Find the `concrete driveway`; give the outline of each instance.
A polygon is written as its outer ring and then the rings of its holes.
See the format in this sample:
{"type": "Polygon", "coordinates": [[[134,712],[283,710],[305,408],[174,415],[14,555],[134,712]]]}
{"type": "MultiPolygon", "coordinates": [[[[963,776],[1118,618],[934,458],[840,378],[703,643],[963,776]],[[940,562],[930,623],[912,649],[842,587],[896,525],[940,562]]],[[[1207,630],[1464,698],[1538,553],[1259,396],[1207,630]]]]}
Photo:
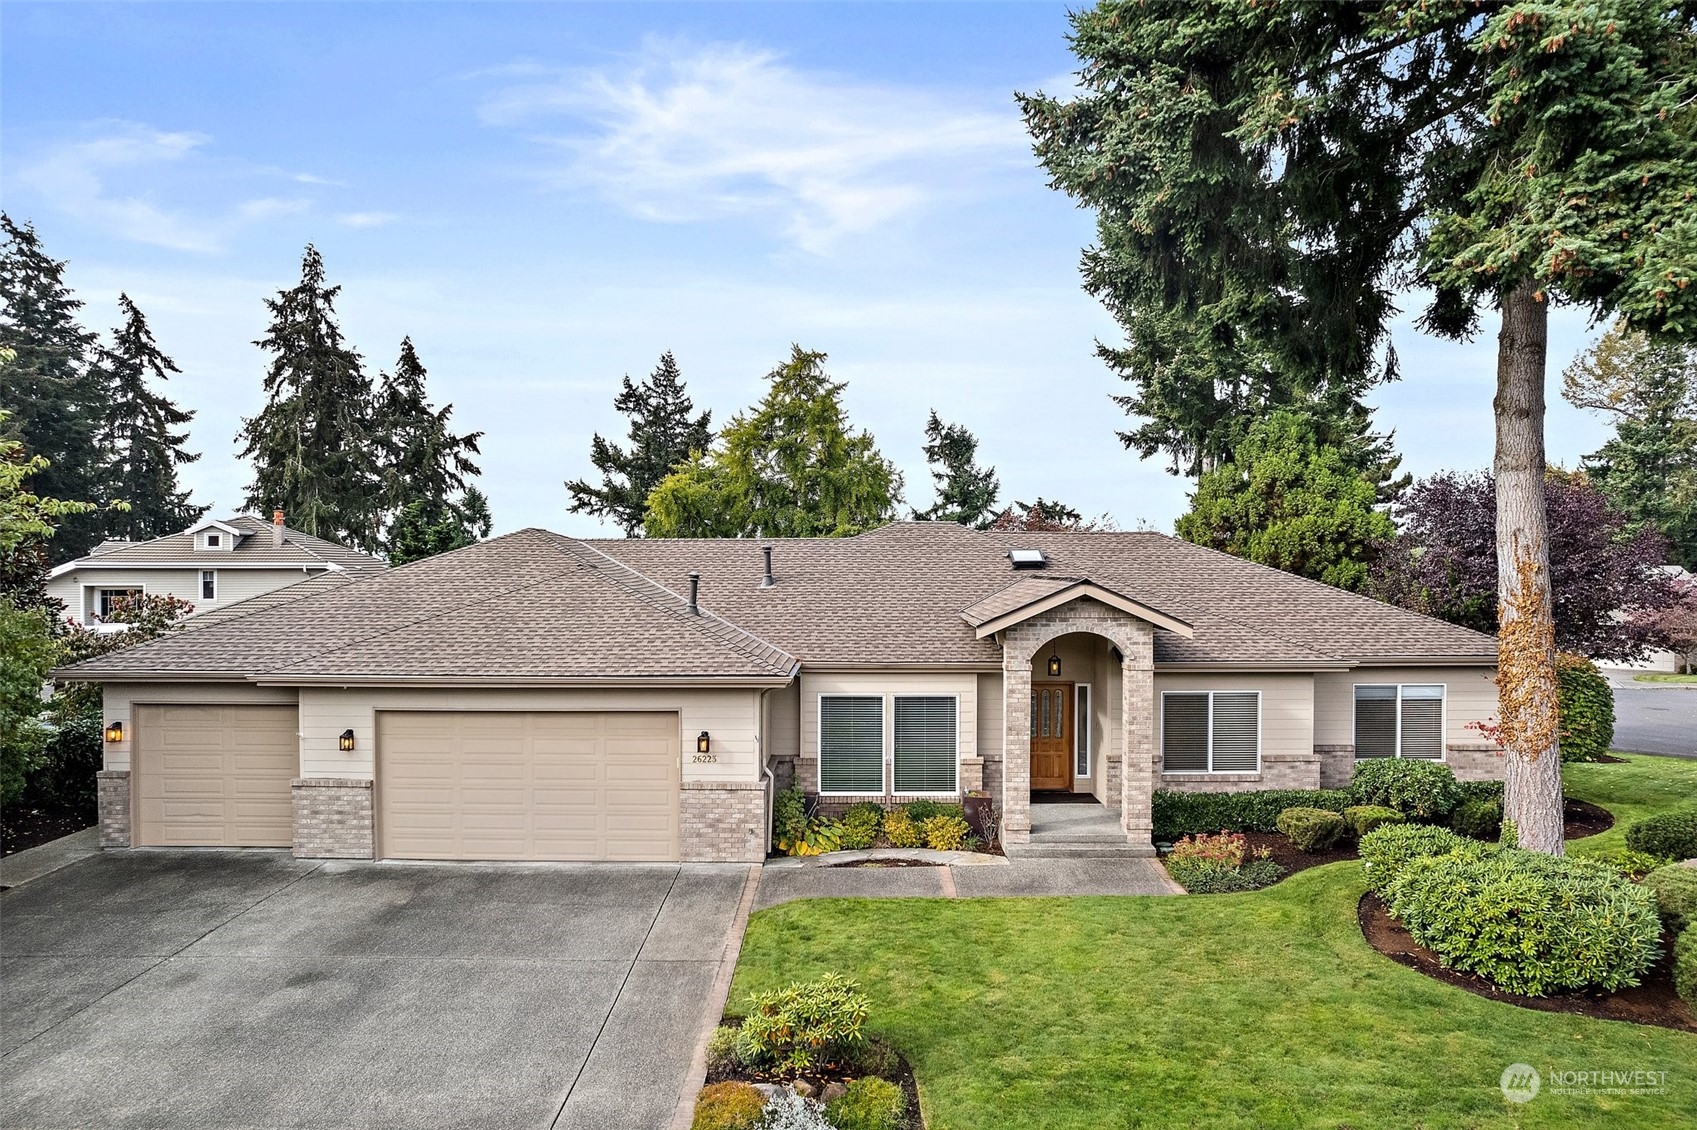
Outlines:
{"type": "Polygon", "coordinates": [[[0,1126],[13,1127],[281,1128],[285,1127],[652,1128],[668,1125],[687,1074],[750,871],[745,866],[320,864],[262,852],[125,852],[90,858],[0,895],[0,1016],[0,1126]]]}

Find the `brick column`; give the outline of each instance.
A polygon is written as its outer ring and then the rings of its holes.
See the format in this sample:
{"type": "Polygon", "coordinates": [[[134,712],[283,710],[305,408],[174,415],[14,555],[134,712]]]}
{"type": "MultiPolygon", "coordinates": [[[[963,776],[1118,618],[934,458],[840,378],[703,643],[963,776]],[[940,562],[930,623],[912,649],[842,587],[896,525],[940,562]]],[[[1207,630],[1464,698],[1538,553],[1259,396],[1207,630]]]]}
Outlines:
{"type": "Polygon", "coordinates": [[[1004,843],[1022,844],[1030,842],[1030,748],[1029,717],[1031,697],[1030,651],[1024,648],[1009,648],[1004,644],[1003,682],[1005,730],[999,806],[1002,812],[1002,839],[1004,843]]]}
{"type": "Polygon", "coordinates": [[[344,778],[298,778],[291,782],[294,815],[293,832],[293,853],[297,858],[374,859],[373,781],[366,779],[344,778]]]}
{"type": "Polygon", "coordinates": [[[1152,797],[1156,778],[1155,710],[1153,676],[1153,631],[1143,624],[1133,647],[1122,647],[1122,718],[1121,823],[1131,847],[1140,854],[1155,854],[1152,839],[1152,797]]]}
{"type": "Polygon", "coordinates": [[[687,781],[682,784],[681,815],[681,855],[684,862],[763,862],[766,854],[766,787],[764,781],[687,781]]]}
{"type": "Polygon", "coordinates": [[[100,847],[105,848],[128,848],[132,846],[130,771],[126,770],[103,770],[97,772],[97,798],[100,833],[100,847]]]}

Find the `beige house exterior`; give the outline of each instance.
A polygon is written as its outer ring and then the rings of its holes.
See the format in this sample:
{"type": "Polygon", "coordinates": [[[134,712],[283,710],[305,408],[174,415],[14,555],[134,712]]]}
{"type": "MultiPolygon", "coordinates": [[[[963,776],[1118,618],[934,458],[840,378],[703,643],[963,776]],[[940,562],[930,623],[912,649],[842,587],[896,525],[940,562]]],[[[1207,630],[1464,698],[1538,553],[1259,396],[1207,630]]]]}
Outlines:
{"type": "Polygon", "coordinates": [[[112,848],[204,844],[287,847],[304,857],[756,861],[767,855],[773,791],[796,784],[823,807],[988,793],[1011,853],[1030,840],[1047,798],[1089,798],[1117,815],[1130,853],[1151,853],[1155,791],[1314,788],[1347,782],[1358,754],[1442,759],[1463,779],[1501,776],[1501,756],[1476,726],[1495,718],[1494,639],[1156,534],[990,534],[948,524],[899,523],[850,539],[585,542],[531,529],[410,565],[324,584],[298,598],[231,607],[199,626],[61,671],[58,677],[102,682],[111,735],[101,776],[102,842],[112,848]]]}

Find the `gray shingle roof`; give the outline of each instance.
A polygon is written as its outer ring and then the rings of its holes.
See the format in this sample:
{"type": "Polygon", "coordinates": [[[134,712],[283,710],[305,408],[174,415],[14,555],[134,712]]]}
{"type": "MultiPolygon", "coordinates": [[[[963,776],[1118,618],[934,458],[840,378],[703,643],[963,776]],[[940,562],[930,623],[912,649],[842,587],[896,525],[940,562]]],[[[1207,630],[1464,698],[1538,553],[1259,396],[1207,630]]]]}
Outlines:
{"type": "Polygon", "coordinates": [[[172,672],[282,680],[414,678],[784,678],[799,664],[823,667],[934,665],[1000,667],[1000,648],[993,639],[979,640],[962,612],[1014,609],[1081,578],[1193,624],[1194,639],[1158,630],[1155,661],[1166,664],[1330,666],[1348,662],[1495,662],[1494,638],[1157,534],[991,534],[950,524],[898,523],[851,539],[774,539],[775,586],[763,588],[762,542],[751,540],[577,540],[529,529],[408,566],[359,576],[79,665],[77,677],[164,676],[172,672]],[[1040,547],[1050,561],[1045,570],[1013,572],[1004,553],[1013,545],[1040,547]],[[690,571],[701,572],[700,615],[690,614],[684,596],[690,571]]]}
{"type": "Polygon", "coordinates": [[[271,565],[312,568],[332,564],[351,570],[386,568],[382,559],[352,548],[285,527],[282,546],[273,546],[273,523],[248,514],[223,520],[224,524],[243,531],[244,536],[231,550],[195,550],[193,535],[185,531],[141,542],[104,542],[90,555],[71,563],[72,567],[87,564],[108,565],[121,564],[143,565],[191,562],[208,567],[216,565],[271,565]]]}

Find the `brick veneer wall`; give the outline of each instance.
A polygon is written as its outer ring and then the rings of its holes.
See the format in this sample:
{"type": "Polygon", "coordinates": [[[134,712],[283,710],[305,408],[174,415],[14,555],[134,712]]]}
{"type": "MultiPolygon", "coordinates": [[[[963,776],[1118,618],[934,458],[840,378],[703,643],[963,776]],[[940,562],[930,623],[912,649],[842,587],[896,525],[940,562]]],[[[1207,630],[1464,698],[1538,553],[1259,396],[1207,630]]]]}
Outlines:
{"type": "Polygon", "coordinates": [[[1323,745],[1314,747],[1320,762],[1320,788],[1341,788],[1348,785],[1353,776],[1354,758],[1354,745],[1323,745]]]}
{"type": "Polygon", "coordinates": [[[1490,743],[1449,743],[1446,748],[1446,759],[1458,780],[1503,780],[1507,771],[1503,748],[1490,743]]]}
{"type": "Polygon", "coordinates": [[[100,831],[100,847],[105,848],[127,848],[132,846],[131,803],[130,774],[128,770],[100,770],[97,774],[97,800],[100,831]]]}
{"type": "Polygon", "coordinates": [[[691,781],[682,784],[682,859],[687,862],[762,862],[766,854],[766,795],[764,782],[727,781],[713,782],[691,781]]]}
{"type": "Polygon", "coordinates": [[[340,778],[299,778],[291,782],[294,815],[293,836],[293,854],[300,858],[374,859],[373,786],[372,780],[340,778]]]}
{"type": "Polygon", "coordinates": [[[1321,787],[1322,761],[1318,754],[1263,753],[1260,773],[1160,773],[1160,787],[1165,790],[1197,792],[1242,792],[1268,789],[1313,789],[1321,787]]]}

